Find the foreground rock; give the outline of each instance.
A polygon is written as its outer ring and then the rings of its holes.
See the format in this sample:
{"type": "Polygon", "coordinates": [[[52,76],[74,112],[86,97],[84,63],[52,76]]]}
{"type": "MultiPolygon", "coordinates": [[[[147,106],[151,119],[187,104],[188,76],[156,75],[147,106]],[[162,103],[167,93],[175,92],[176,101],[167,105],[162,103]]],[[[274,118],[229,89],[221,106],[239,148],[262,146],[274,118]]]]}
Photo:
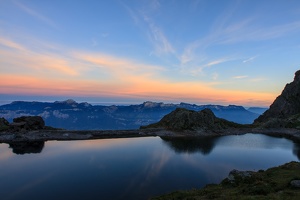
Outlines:
{"type": "Polygon", "coordinates": [[[256,124],[260,124],[262,127],[269,128],[277,128],[281,127],[292,128],[296,128],[300,129],[300,70],[295,73],[294,81],[288,84],[287,84],[282,92],[275,100],[267,111],[262,114],[264,115],[259,116],[255,121],[256,124]]]}
{"type": "Polygon", "coordinates": [[[188,191],[179,191],[158,197],[152,198],[158,200],[172,199],[174,200],[179,199],[183,200],[198,199],[295,199],[299,199],[300,195],[300,188],[297,187],[299,182],[300,172],[300,162],[291,162],[277,167],[271,168],[265,171],[261,170],[257,172],[246,171],[246,172],[236,170],[230,173],[230,175],[219,184],[214,184],[208,185],[202,189],[196,189],[188,191]]]}
{"type": "Polygon", "coordinates": [[[167,130],[178,131],[185,131],[208,132],[216,132],[231,128],[238,128],[247,127],[246,125],[242,125],[219,118],[216,117],[213,112],[209,109],[205,109],[201,111],[197,111],[189,110],[182,108],[177,108],[176,110],[165,116],[158,122],[147,126],[142,126],[141,129],[154,128],[162,128],[167,130]]]}

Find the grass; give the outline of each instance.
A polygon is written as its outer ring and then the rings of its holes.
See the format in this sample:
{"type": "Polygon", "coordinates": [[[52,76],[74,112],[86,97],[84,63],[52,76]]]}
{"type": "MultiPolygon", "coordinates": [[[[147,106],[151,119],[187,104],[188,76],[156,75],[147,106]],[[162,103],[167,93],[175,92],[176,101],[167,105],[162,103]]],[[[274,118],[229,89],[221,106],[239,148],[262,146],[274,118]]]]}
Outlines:
{"type": "Polygon", "coordinates": [[[4,131],[9,129],[9,126],[0,126],[0,131],[4,131]]]}
{"type": "Polygon", "coordinates": [[[289,199],[293,200],[300,199],[300,188],[296,189],[290,186],[290,182],[293,180],[300,179],[300,162],[290,162],[278,167],[271,168],[265,171],[261,170],[255,173],[251,177],[241,178],[237,178],[235,182],[231,183],[228,179],[224,179],[220,184],[212,184],[208,185],[201,189],[196,189],[185,191],[178,191],[168,194],[157,197],[151,198],[154,200],[172,200],[186,200],[209,199],[239,199],[244,200],[257,199],[261,200],[268,199],[289,199]]]}

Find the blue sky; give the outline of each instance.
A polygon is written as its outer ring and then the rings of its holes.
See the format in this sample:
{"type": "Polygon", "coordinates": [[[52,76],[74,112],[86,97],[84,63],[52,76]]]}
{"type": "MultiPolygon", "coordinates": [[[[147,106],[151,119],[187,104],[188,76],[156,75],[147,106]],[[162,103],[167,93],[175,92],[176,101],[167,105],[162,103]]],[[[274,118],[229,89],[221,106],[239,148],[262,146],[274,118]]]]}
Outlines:
{"type": "Polygon", "coordinates": [[[167,0],[163,1],[155,0],[111,0],[107,1],[51,0],[0,0],[0,101],[5,102],[16,100],[60,100],[70,98],[80,101],[115,103],[140,103],[147,100],[169,102],[184,102],[200,104],[236,104],[248,106],[268,106],[281,92],[286,83],[291,82],[300,65],[300,0],[245,0],[241,1],[231,0],[167,0]]]}

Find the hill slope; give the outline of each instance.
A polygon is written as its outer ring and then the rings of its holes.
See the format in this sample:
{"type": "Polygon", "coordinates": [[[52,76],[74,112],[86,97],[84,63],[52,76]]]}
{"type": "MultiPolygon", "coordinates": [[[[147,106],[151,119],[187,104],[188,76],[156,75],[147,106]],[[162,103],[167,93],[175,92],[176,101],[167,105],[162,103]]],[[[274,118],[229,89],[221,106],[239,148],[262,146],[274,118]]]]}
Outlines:
{"type": "Polygon", "coordinates": [[[177,108],[176,110],[163,117],[159,122],[145,126],[141,127],[141,129],[148,128],[161,128],[169,130],[181,131],[185,130],[200,131],[217,131],[229,128],[238,127],[243,126],[236,123],[225,120],[226,119],[217,118],[214,114],[210,109],[205,109],[197,112],[197,111],[188,110],[183,108],[177,108]]]}

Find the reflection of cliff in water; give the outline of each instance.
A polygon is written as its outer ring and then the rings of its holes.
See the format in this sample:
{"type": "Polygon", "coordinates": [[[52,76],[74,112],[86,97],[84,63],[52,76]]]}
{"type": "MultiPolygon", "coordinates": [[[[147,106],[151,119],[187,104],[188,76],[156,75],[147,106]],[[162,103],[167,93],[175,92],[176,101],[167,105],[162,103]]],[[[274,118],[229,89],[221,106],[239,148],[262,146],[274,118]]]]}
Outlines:
{"type": "Polygon", "coordinates": [[[213,149],[218,138],[216,137],[201,137],[199,138],[195,137],[173,138],[165,137],[161,137],[161,138],[165,144],[166,144],[173,150],[177,153],[194,153],[199,152],[205,155],[209,154],[213,149]]]}
{"type": "Polygon", "coordinates": [[[293,150],[293,154],[297,156],[298,160],[300,160],[300,144],[298,143],[294,143],[293,150]]]}
{"type": "Polygon", "coordinates": [[[33,142],[15,142],[9,143],[9,148],[12,148],[13,153],[18,154],[22,154],[37,153],[41,153],[44,147],[44,141],[37,141],[33,142]]]}

